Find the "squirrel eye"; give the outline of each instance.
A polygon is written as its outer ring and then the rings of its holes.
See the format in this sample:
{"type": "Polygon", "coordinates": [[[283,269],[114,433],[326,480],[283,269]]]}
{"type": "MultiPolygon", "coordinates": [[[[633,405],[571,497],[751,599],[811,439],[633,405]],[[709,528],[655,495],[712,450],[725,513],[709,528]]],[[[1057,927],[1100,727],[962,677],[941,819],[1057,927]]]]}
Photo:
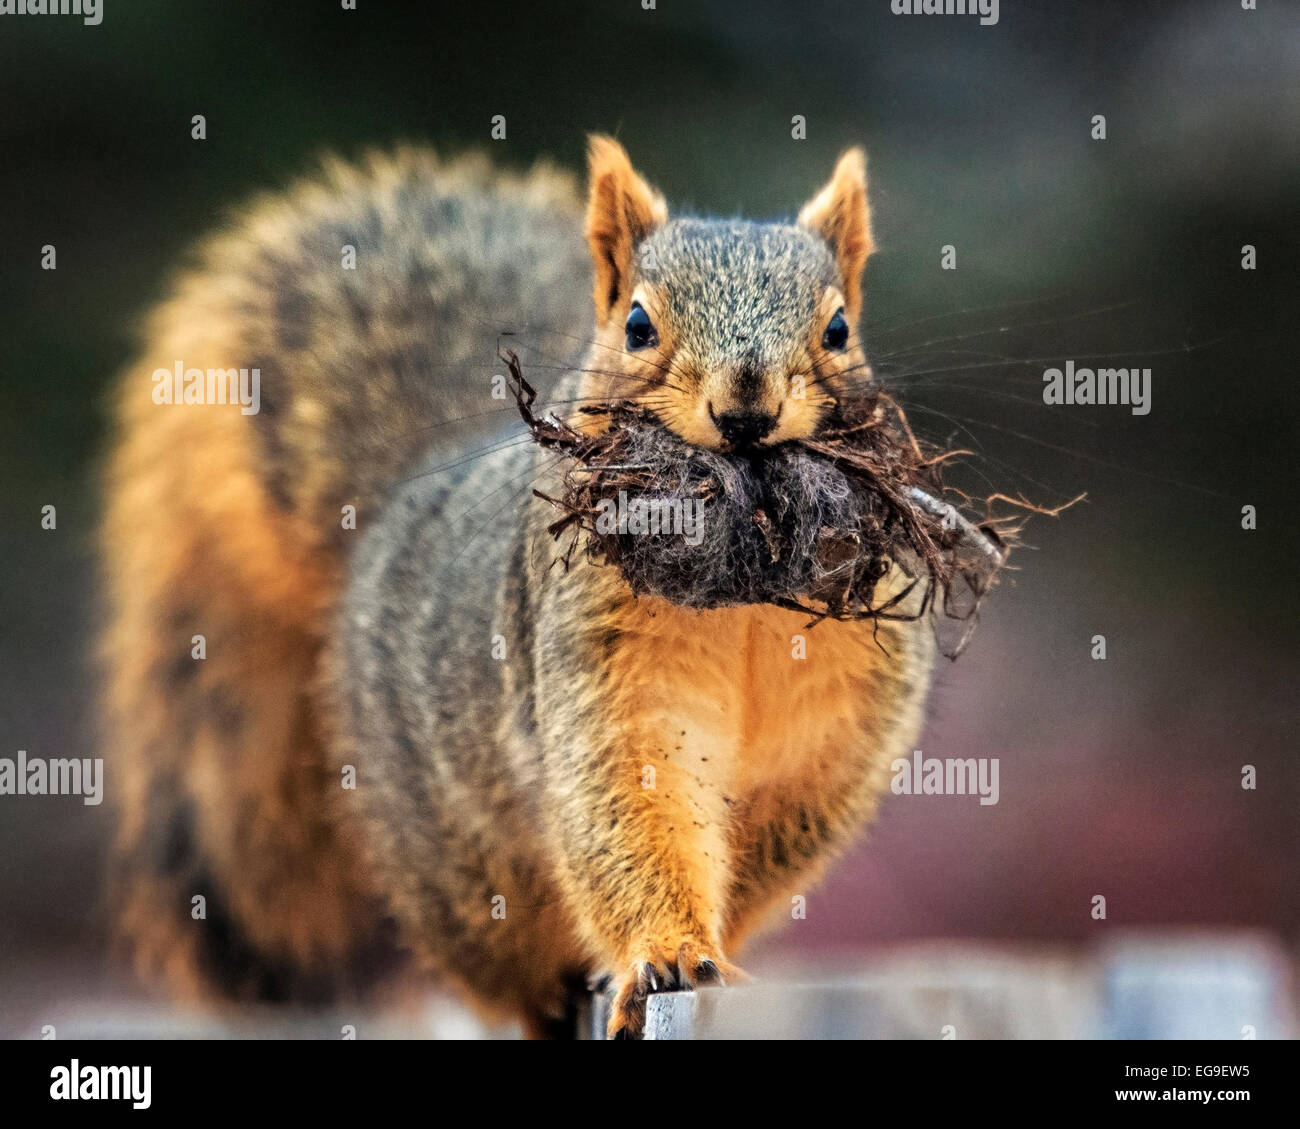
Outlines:
{"type": "Polygon", "coordinates": [[[823,347],[827,349],[842,350],[846,345],[849,333],[849,328],[842,310],[838,310],[833,316],[824,332],[822,341],[823,347]]]}
{"type": "Polygon", "coordinates": [[[633,304],[625,324],[626,346],[627,350],[637,350],[653,346],[658,343],[657,334],[648,315],[639,303],[633,304]]]}

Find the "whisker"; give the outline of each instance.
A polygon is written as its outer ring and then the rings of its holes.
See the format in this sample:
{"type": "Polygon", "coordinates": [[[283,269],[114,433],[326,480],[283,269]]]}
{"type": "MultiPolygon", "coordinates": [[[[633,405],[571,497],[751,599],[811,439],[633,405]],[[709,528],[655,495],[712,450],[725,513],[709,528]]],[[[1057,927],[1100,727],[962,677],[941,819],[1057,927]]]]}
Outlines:
{"type": "MultiPolygon", "coordinates": [[[[568,456],[561,454],[550,459],[542,470],[516,491],[499,507],[484,519],[477,529],[466,538],[464,543],[449,563],[455,563],[467,551],[472,543],[510,506],[517,503],[521,493],[531,488],[534,482],[543,477],[568,456]]],[[[484,501],[486,497],[460,516],[465,518],[484,501]]],[[[488,496],[499,492],[493,490],[488,496]]],[[[527,441],[532,442],[531,435],[527,441]]],[[[533,470],[531,465],[528,470],[533,470]]]]}
{"type": "Polygon", "coordinates": [[[898,333],[940,320],[968,316],[991,314],[1059,300],[1068,296],[1063,293],[1023,299],[1013,302],[981,307],[967,307],[953,310],[943,311],[901,324],[887,321],[875,327],[872,332],[898,333]]]}
{"type": "Polygon", "coordinates": [[[1169,485],[1196,491],[1212,497],[1230,501],[1234,500],[1231,496],[1202,486],[1104,459],[1098,456],[1047,441],[1007,427],[970,417],[964,417],[967,422],[1006,434],[1025,442],[1129,474],[1134,474],[1169,485]]]}
{"type": "Polygon", "coordinates": [[[1002,334],[1010,332],[1019,332],[1048,325],[1065,324],[1135,306],[1136,300],[1112,303],[1087,310],[1016,325],[994,326],[968,333],[935,338],[928,342],[918,343],[896,351],[877,354],[883,358],[902,355],[924,349],[933,345],[972,340],[993,334],[1002,334]]]}
{"type": "MultiPolygon", "coordinates": [[[[1032,364],[1061,363],[1063,354],[1059,353],[1054,355],[1020,358],[1013,361],[982,362],[966,365],[936,368],[902,373],[900,378],[905,381],[918,377],[938,373],[949,374],[993,368],[1002,368],[1032,364]]],[[[1089,360],[1094,361],[1110,359],[1170,356],[1210,347],[1225,339],[1217,338],[1194,345],[1154,350],[1127,350],[1098,354],[1089,354],[1089,360]]]]}
{"type": "MultiPolygon", "coordinates": [[[[403,485],[444,472],[477,460],[481,458],[533,442],[531,435],[525,432],[522,436],[515,434],[505,439],[494,440],[485,447],[481,447],[469,452],[460,452],[452,459],[395,481],[394,485],[403,485]]],[[[587,414],[580,411],[572,414],[562,421],[569,424],[587,414]]]]}
{"type": "Polygon", "coordinates": [[[977,475],[991,490],[997,487],[980,464],[990,465],[1026,482],[1049,494],[1067,494],[1068,492],[1040,481],[1014,465],[988,453],[982,440],[967,424],[979,425],[980,421],[942,411],[918,401],[908,400],[908,409],[941,418],[952,424],[970,439],[974,447],[978,449],[979,462],[964,462],[960,464],[965,472],[977,475]]]}

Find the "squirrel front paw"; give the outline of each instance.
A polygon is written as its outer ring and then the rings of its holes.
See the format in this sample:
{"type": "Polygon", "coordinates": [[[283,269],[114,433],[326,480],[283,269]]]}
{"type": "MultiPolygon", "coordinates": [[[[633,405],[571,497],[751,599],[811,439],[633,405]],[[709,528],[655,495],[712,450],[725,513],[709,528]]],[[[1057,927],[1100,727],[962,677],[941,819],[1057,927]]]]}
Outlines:
{"type": "Polygon", "coordinates": [[[612,1004],[607,1031],[610,1039],[640,1039],[644,1031],[647,1000],[650,994],[672,991],[688,991],[698,987],[734,985],[749,979],[743,971],[718,955],[716,947],[683,940],[675,946],[649,942],[638,948],[629,968],[616,979],[617,990],[612,1004]]]}

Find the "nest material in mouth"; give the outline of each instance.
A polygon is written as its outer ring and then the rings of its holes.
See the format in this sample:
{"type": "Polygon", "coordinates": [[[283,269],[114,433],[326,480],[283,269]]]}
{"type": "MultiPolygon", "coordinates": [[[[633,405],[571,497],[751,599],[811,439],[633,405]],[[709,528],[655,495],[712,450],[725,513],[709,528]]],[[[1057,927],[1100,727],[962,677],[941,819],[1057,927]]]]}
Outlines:
{"type": "Polygon", "coordinates": [[[561,513],[547,531],[565,545],[558,558],[567,569],[579,547],[593,563],[617,567],[633,590],[697,609],[767,604],[808,613],[813,620],[915,620],[930,613],[959,623],[956,639],[939,645],[953,659],[969,641],[980,602],[1004,566],[1018,528],[1013,518],[992,516],[992,503],[999,499],[1036,512],[1051,512],[999,494],[987,501],[988,514],[976,524],[946,500],[940,471],[946,462],[966,451],[925,451],[909,431],[903,413],[877,388],[866,385],[840,397],[817,435],[746,454],[717,452],[688,444],[633,400],[582,407],[581,413],[605,425],[582,430],[532,410],[537,393],[525,379],[516,353],[502,352],[522,417],[538,445],[568,457],[558,498],[533,491],[561,513]],[[690,538],[681,532],[620,532],[602,520],[622,494],[627,501],[693,504],[701,522],[690,538]],[[893,561],[911,581],[877,601],[876,589],[893,561]]]}

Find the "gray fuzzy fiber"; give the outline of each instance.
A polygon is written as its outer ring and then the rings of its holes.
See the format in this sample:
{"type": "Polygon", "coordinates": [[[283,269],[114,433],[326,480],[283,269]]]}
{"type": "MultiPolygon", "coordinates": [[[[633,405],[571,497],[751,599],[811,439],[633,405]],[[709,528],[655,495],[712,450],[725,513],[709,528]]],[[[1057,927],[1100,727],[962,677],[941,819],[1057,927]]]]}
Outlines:
{"type": "MultiPolygon", "coordinates": [[[[856,572],[860,579],[865,571],[872,582],[884,571],[884,557],[891,539],[883,501],[828,459],[787,444],[751,458],[692,447],[664,428],[636,424],[628,428],[628,444],[619,454],[628,464],[650,468],[650,481],[671,485],[629,494],[629,499],[656,501],[693,499],[708,491],[702,513],[702,540],[675,532],[611,534],[592,538],[588,552],[616,563],[635,592],[655,595],[691,608],[711,608],[809,599],[828,590],[844,591],[856,572]],[[833,551],[846,535],[856,535],[860,545],[848,556],[833,551]],[[766,532],[756,517],[761,511],[770,521],[766,532]]],[[[854,593],[858,600],[870,601],[871,590],[854,593]]]]}

